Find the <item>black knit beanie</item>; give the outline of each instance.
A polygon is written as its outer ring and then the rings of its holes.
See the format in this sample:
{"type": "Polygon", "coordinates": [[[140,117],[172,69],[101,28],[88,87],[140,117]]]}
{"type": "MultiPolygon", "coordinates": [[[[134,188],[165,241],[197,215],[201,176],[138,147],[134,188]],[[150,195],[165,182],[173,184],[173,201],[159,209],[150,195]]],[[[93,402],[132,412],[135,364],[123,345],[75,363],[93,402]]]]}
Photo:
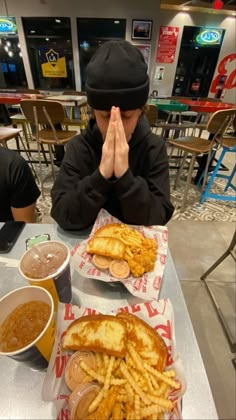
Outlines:
{"type": "Polygon", "coordinates": [[[95,53],[87,66],[87,78],[85,87],[87,94],[88,104],[93,108],[99,110],[110,110],[112,106],[117,106],[124,110],[130,110],[140,108],[146,103],[149,92],[149,78],[147,72],[147,66],[141,52],[133,45],[126,41],[108,41],[101,46],[95,53]]]}

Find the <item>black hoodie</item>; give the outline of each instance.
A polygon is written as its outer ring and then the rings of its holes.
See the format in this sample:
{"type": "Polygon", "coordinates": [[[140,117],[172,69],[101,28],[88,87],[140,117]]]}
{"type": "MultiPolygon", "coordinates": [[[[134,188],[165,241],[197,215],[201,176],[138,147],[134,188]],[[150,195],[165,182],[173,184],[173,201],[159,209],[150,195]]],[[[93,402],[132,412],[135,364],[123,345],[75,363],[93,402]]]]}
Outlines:
{"type": "Polygon", "coordinates": [[[105,209],[111,214],[127,224],[144,225],[165,225],[171,217],[174,209],[170,201],[169,168],[165,142],[150,131],[150,127],[145,116],[141,116],[129,143],[129,169],[118,179],[114,177],[108,180],[103,177],[98,169],[101,160],[103,140],[95,121],[91,119],[86,130],[81,134],[73,138],[69,143],[58,176],[52,189],[52,206],[51,215],[63,229],[78,230],[86,228],[93,224],[101,208],[105,209]]]}

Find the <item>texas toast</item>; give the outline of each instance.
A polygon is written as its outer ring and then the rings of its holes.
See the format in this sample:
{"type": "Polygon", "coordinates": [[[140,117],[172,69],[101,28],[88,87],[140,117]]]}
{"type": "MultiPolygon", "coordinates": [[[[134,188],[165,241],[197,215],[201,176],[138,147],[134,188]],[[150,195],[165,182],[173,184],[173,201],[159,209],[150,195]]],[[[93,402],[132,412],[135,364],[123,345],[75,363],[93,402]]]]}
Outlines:
{"type": "Polygon", "coordinates": [[[122,319],[109,315],[97,315],[84,316],[72,322],[67,329],[66,333],[63,338],[62,343],[63,348],[69,350],[87,350],[100,352],[104,352],[109,355],[120,357],[125,357],[127,346],[127,329],[122,319]]]}

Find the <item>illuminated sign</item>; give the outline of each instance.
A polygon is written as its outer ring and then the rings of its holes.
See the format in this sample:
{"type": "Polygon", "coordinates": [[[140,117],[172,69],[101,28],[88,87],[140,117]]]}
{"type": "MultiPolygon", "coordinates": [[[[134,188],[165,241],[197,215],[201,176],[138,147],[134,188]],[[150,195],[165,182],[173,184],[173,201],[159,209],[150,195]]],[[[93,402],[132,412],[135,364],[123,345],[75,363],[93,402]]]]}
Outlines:
{"type": "Polygon", "coordinates": [[[16,34],[17,32],[16,21],[14,17],[0,17],[0,35],[16,34]]]}
{"type": "Polygon", "coordinates": [[[222,35],[222,29],[214,29],[204,28],[203,30],[202,28],[196,37],[196,43],[200,45],[218,45],[221,43],[222,35]]]}

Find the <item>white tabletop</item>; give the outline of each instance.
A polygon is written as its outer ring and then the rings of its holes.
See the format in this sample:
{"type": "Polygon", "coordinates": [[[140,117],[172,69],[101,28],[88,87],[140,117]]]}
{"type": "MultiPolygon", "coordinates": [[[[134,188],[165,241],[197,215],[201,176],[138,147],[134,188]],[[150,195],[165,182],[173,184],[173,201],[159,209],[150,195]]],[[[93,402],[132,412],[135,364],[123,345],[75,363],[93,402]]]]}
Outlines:
{"type": "MultiPolygon", "coordinates": [[[[183,398],[182,417],[189,420],[199,419],[213,420],[218,418],[214,402],[206,373],[188,312],[174,265],[170,254],[168,251],[166,266],[163,278],[160,298],[170,297],[174,310],[177,350],[183,362],[187,385],[187,390],[183,398]]],[[[2,356],[0,360],[1,383],[0,388],[0,398],[1,404],[0,419],[56,419],[56,411],[53,403],[43,402],[41,396],[41,391],[45,372],[33,371],[15,360],[2,356]]],[[[64,232],[54,224],[29,224],[25,227],[10,254],[0,254],[0,297],[12,290],[25,285],[25,281],[20,275],[16,267],[10,267],[10,259],[8,267],[1,261],[1,257],[16,259],[20,258],[25,249],[25,240],[30,237],[49,232],[52,240],[61,240],[70,247],[87,237],[88,232],[64,232]]],[[[72,271],[73,303],[85,306],[91,306],[99,310],[107,310],[114,309],[127,304],[136,303],[141,301],[134,297],[123,287],[113,288],[106,284],[90,279],[83,279],[77,272],[72,271]]]]}
{"type": "Polygon", "coordinates": [[[87,98],[86,96],[72,95],[50,95],[43,99],[52,100],[63,102],[63,105],[68,106],[74,106],[72,105],[78,106],[83,104],[87,102],[87,98]]]}

